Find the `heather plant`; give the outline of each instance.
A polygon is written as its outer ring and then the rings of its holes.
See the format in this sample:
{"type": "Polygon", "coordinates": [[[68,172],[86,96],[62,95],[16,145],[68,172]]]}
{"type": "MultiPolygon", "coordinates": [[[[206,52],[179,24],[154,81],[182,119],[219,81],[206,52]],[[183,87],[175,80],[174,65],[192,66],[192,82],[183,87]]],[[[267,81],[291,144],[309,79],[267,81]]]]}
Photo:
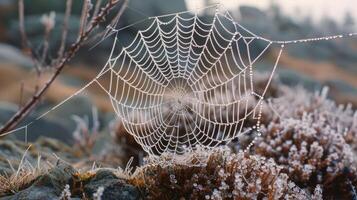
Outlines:
{"type": "Polygon", "coordinates": [[[310,93],[301,87],[294,89],[282,86],[281,89],[281,94],[278,98],[272,99],[273,111],[278,114],[274,116],[276,121],[285,118],[301,119],[304,113],[308,113],[313,120],[317,122],[325,123],[337,132],[343,136],[347,143],[351,145],[354,150],[356,150],[357,138],[356,139],[357,131],[357,112],[353,109],[351,104],[343,105],[339,105],[331,99],[328,99],[328,88],[326,87],[320,92],[310,93]]]}
{"type": "Polygon", "coordinates": [[[275,163],[273,159],[268,159],[258,155],[251,155],[241,152],[236,154],[231,152],[228,148],[220,148],[207,153],[207,151],[199,150],[192,152],[188,156],[194,154],[198,157],[205,157],[204,166],[196,166],[189,163],[171,163],[168,165],[163,165],[156,162],[149,162],[144,166],[138,169],[129,181],[143,190],[148,199],[312,199],[321,199],[321,188],[318,187],[315,192],[311,193],[302,189],[289,179],[288,175],[282,171],[283,168],[275,163]]]}
{"type": "Polygon", "coordinates": [[[334,130],[325,121],[314,121],[312,115],[304,114],[301,120],[295,119],[284,119],[277,123],[272,122],[268,126],[262,130],[263,136],[258,140],[254,149],[255,153],[275,160],[279,166],[283,167],[282,171],[288,174],[291,179],[300,186],[312,189],[318,184],[322,184],[325,195],[332,195],[326,193],[333,193],[337,199],[341,195],[346,195],[350,196],[351,186],[355,188],[357,178],[355,157],[352,148],[347,144],[342,135],[334,130]]]}
{"type": "Polygon", "coordinates": [[[268,158],[273,158],[283,169],[295,183],[304,188],[309,188],[311,192],[319,183],[323,189],[325,197],[343,198],[346,199],[356,197],[354,191],[357,185],[356,178],[357,178],[356,167],[354,136],[356,132],[355,117],[357,116],[350,106],[337,105],[333,100],[327,99],[328,88],[324,88],[321,93],[317,92],[312,95],[301,88],[293,89],[281,87],[281,96],[271,100],[270,106],[274,113],[269,117],[273,120],[262,127],[262,136],[257,141],[252,151],[253,152],[268,158]]]}

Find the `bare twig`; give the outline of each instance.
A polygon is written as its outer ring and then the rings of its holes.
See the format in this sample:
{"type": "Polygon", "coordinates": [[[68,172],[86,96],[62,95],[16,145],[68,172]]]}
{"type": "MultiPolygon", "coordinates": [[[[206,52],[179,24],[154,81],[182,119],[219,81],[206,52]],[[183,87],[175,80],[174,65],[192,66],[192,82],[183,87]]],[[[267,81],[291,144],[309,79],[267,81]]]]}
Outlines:
{"type": "Polygon", "coordinates": [[[56,13],[52,12],[51,13],[47,15],[43,15],[41,19],[41,23],[43,24],[44,28],[44,41],[40,63],[44,64],[46,60],[48,54],[49,46],[49,42],[50,34],[54,27],[55,23],[55,14],[56,13]]]}
{"type": "Polygon", "coordinates": [[[19,107],[22,107],[23,105],[24,91],[24,81],[21,81],[20,86],[20,96],[19,103],[19,107]]]}
{"type": "Polygon", "coordinates": [[[28,41],[25,29],[24,20],[24,5],[23,0],[19,0],[18,6],[19,22],[19,30],[21,35],[22,47],[25,50],[29,48],[28,45],[28,41]]]}
{"type": "Polygon", "coordinates": [[[79,40],[80,36],[81,38],[87,26],[87,20],[89,16],[90,4],[89,6],[90,2],[89,0],[84,0],[84,3],[83,4],[81,16],[79,29],[78,38],[79,40]]]}
{"type": "Polygon", "coordinates": [[[95,15],[96,16],[97,15],[100,9],[100,8],[102,1],[103,0],[96,0],[96,3],[93,14],[92,16],[93,16],[91,20],[89,21],[93,21],[95,15]]]}
{"type": "Polygon", "coordinates": [[[119,22],[120,17],[122,16],[127,6],[128,2],[128,0],[124,0],[124,1],[119,11],[113,19],[111,25],[112,29],[113,27],[114,29],[119,22]]]}
{"type": "Polygon", "coordinates": [[[19,24],[19,32],[20,30],[22,48],[26,55],[28,55],[33,60],[36,72],[39,74],[41,70],[40,65],[39,66],[37,61],[33,56],[32,51],[30,47],[30,43],[29,43],[25,29],[24,10],[24,4],[23,0],[19,0],[18,2],[18,6],[19,24]]]}
{"type": "Polygon", "coordinates": [[[74,42],[57,64],[53,67],[55,71],[45,84],[28,100],[26,104],[15,113],[5,124],[0,130],[0,136],[3,136],[7,134],[9,130],[13,129],[18,123],[22,121],[37,104],[41,98],[49,88],[50,86],[55,80],[62,71],[65,65],[77,52],[82,45],[88,38],[90,34],[100,23],[104,21],[106,16],[108,15],[109,11],[115,7],[119,1],[117,0],[110,0],[101,10],[99,14],[93,20],[89,25],[87,29],[81,35],[76,42],[74,42]]]}
{"type": "Polygon", "coordinates": [[[68,25],[71,13],[72,5],[72,0],[67,0],[66,5],[65,15],[63,21],[63,26],[62,31],[61,42],[60,47],[58,53],[58,58],[61,58],[63,55],[65,48],[67,38],[68,30],[68,25]]]}
{"type": "Polygon", "coordinates": [[[129,0],[124,0],[120,9],[116,15],[113,19],[111,23],[108,25],[107,30],[99,33],[92,38],[92,40],[96,40],[100,37],[102,41],[109,33],[110,32],[114,30],[117,25],[121,16],[122,16],[124,12],[127,7],[129,0]]]}

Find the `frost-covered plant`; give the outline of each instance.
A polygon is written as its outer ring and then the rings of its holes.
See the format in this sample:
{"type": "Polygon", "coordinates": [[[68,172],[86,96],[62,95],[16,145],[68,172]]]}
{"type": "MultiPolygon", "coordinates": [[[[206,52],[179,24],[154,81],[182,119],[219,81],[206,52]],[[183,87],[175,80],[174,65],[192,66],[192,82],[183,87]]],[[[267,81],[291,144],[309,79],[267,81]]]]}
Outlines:
{"type": "Polygon", "coordinates": [[[99,134],[100,123],[99,121],[97,108],[93,107],[92,110],[92,126],[90,126],[90,124],[87,116],[86,116],[82,118],[76,115],[73,115],[72,118],[76,123],[76,128],[73,133],[73,137],[75,141],[75,144],[83,151],[89,154],[91,150],[94,146],[97,138],[99,134]]]}
{"type": "Polygon", "coordinates": [[[93,199],[96,200],[101,200],[102,198],[102,196],[104,191],[104,187],[98,187],[97,191],[93,194],[93,199]]]}
{"type": "Polygon", "coordinates": [[[314,194],[312,196],[312,200],[324,199],[323,198],[322,194],[323,192],[321,185],[317,185],[314,190],[314,194]]]}
{"type": "Polygon", "coordinates": [[[71,198],[71,194],[70,187],[67,183],[65,186],[65,187],[62,192],[59,199],[62,200],[70,200],[71,198]]]}
{"type": "Polygon", "coordinates": [[[328,94],[328,88],[326,87],[320,92],[310,93],[302,88],[293,89],[285,87],[281,87],[281,93],[278,98],[273,99],[271,104],[273,108],[274,113],[278,115],[275,119],[276,120],[287,118],[301,119],[304,113],[309,113],[314,121],[323,121],[330,126],[330,128],[335,130],[343,136],[347,143],[351,145],[357,151],[357,112],[353,110],[352,105],[338,105],[332,100],[327,98],[328,94]]]}
{"type": "MultiPolygon", "coordinates": [[[[288,175],[282,172],[280,167],[271,159],[267,159],[260,156],[250,156],[242,152],[235,154],[231,152],[228,148],[221,148],[209,155],[206,165],[199,166],[191,165],[191,163],[184,164],[182,163],[171,163],[171,165],[161,165],[156,162],[149,163],[137,171],[129,182],[131,182],[143,190],[149,199],[247,199],[261,199],[265,198],[270,199],[307,199],[311,198],[311,194],[301,189],[289,180],[288,175]]],[[[203,154],[207,156],[206,152],[197,151],[190,154],[203,154]]]]}
{"type": "Polygon", "coordinates": [[[342,193],[349,195],[350,187],[347,181],[352,181],[356,187],[357,183],[357,176],[353,151],[349,144],[347,144],[342,134],[335,129],[325,120],[314,118],[314,114],[303,113],[300,119],[286,118],[279,121],[270,123],[267,128],[262,129],[263,137],[259,138],[254,149],[257,154],[264,156],[268,158],[273,158],[279,165],[283,167],[283,172],[287,173],[291,179],[301,187],[309,186],[312,190],[318,184],[322,184],[324,188],[324,193],[333,193],[333,195],[338,195],[342,193]]]}

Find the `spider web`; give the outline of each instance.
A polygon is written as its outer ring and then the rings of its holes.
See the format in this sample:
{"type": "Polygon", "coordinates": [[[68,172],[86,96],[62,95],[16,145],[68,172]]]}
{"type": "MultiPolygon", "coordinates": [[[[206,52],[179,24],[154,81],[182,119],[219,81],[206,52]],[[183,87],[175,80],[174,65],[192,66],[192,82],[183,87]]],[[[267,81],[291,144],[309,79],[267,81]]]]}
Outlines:
{"type": "MultiPolygon", "coordinates": [[[[116,55],[115,46],[108,61],[107,70],[103,75],[110,78],[110,85],[104,85],[97,81],[109,96],[116,114],[120,117],[125,128],[150,155],[158,155],[164,153],[182,154],[193,149],[197,146],[212,148],[218,145],[227,143],[243,134],[255,129],[259,134],[262,101],[275,69],[275,65],[264,90],[259,93],[254,87],[254,77],[253,68],[254,64],[269,48],[272,42],[257,36],[233,21],[227,13],[223,15],[217,12],[209,19],[187,13],[179,13],[172,15],[151,18],[151,23],[146,29],[138,32],[130,44],[126,46],[116,55]],[[250,128],[244,128],[247,120],[254,121],[255,125],[250,128]],[[264,46],[258,51],[251,51],[257,43],[264,46]],[[257,99],[255,104],[251,105],[251,99],[257,99]],[[234,112],[226,112],[230,109],[234,112]]],[[[281,51],[276,59],[276,64],[280,57],[281,51]]]]}
{"type": "MultiPolygon", "coordinates": [[[[228,12],[221,14],[217,10],[212,17],[204,17],[187,11],[148,18],[139,22],[145,21],[149,24],[145,29],[138,32],[128,45],[121,47],[117,34],[107,63],[96,77],[75,93],[37,118],[35,121],[11,131],[6,134],[24,130],[26,139],[29,126],[83,91],[94,83],[98,84],[108,95],[114,110],[126,129],[151,157],[164,154],[183,155],[198,149],[208,150],[219,145],[226,144],[242,135],[254,132],[259,137],[263,101],[285,45],[355,36],[355,33],[297,40],[281,41],[273,41],[259,36],[251,32],[233,20],[228,12]],[[266,54],[273,44],[278,45],[279,49],[271,68],[269,77],[262,90],[256,87],[255,74],[255,65],[266,54]],[[109,79],[109,84],[103,83],[102,79],[109,79]]],[[[129,28],[129,26],[118,30],[112,29],[113,33],[129,28]]],[[[254,144],[255,138],[247,148],[254,144]]]]}

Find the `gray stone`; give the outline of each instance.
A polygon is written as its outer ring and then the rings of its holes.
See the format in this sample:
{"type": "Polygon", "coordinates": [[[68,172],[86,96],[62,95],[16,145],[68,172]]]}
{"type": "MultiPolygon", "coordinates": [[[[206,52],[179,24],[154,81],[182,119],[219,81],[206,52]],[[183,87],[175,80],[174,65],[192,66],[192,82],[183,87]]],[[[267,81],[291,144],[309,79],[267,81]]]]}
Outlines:
{"type": "Polygon", "coordinates": [[[44,187],[31,187],[27,189],[16,194],[15,195],[6,197],[0,198],[2,200],[50,200],[59,199],[57,195],[55,195],[54,191],[52,188],[44,187]]]}
{"type": "Polygon", "coordinates": [[[135,187],[125,182],[124,180],[120,179],[116,176],[115,176],[113,172],[107,169],[100,169],[96,174],[86,185],[85,183],[84,190],[85,192],[88,197],[92,197],[95,192],[97,191],[99,187],[103,187],[104,189],[102,197],[102,199],[109,200],[130,200],[141,199],[139,190],[135,187]]]}

